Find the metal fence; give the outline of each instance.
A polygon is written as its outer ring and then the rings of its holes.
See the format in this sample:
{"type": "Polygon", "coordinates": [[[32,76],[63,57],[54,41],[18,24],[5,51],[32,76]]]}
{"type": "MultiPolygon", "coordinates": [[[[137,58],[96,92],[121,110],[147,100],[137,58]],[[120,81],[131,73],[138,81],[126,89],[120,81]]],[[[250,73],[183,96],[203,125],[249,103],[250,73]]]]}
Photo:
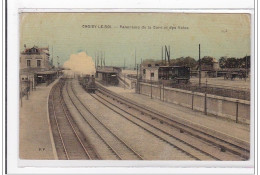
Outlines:
{"type": "Polygon", "coordinates": [[[147,83],[155,85],[160,85],[164,84],[165,87],[169,87],[174,88],[191,91],[196,92],[198,92],[210,94],[220,96],[233,98],[245,100],[250,100],[250,91],[242,90],[238,90],[226,88],[214,87],[213,85],[201,84],[201,86],[200,86],[197,84],[190,84],[192,83],[184,84],[178,84],[168,81],[163,81],[165,82],[159,81],[141,80],[138,81],[140,82],[147,83]]]}
{"type": "Polygon", "coordinates": [[[216,95],[226,97],[235,98],[245,100],[250,100],[250,91],[238,90],[224,88],[209,86],[205,84],[201,84],[201,86],[197,85],[187,84],[172,84],[171,87],[174,88],[182,89],[191,91],[195,92],[199,92],[204,93],[216,95]]]}

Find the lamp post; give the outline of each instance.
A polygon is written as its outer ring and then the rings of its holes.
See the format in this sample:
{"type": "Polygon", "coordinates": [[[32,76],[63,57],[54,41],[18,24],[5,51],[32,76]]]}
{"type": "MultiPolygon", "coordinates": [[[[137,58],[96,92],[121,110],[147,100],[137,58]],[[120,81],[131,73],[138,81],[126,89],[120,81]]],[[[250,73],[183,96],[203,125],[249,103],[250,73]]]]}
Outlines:
{"type": "MultiPolygon", "coordinates": [[[[151,72],[153,71],[149,70],[150,76],[151,89],[151,100],[152,98],[152,79],[151,72]]],[[[148,69],[147,68],[147,70],[148,70],[148,69]]]]}
{"type": "Polygon", "coordinates": [[[206,83],[205,94],[204,107],[204,114],[207,115],[207,84],[208,82],[206,78],[206,83]]]}
{"type": "Polygon", "coordinates": [[[152,98],[152,83],[151,76],[151,72],[150,70],[150,75],[151,87],[151,100],[152,98]]]}
{"type": "Polygon", "coordinates": [[[139,78],[138,71],[139,67],[138,69],[138,64],[135,66],[137,66],[136,71],[137,69],[137,78],[136,83],[137,93],[139,93],[139,86],[138,82],[139,78]]]}
{"type": "Polygon", "coordinates": [[[26,90],[27,100],[29,99],[29,74],[27,74],[27,80],[26,84],[27,84],[26,90]]]}

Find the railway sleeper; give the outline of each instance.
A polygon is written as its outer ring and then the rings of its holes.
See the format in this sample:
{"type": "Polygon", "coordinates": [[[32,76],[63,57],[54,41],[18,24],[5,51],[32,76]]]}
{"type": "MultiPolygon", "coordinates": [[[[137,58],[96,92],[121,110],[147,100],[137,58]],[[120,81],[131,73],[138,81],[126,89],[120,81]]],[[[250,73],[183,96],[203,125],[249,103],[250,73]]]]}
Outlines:
{"type": "Polygon", "coordinates": [[[220,150],[222,152],[226,152],[226,151],[225,147],[222,147],[221,145],[220,150]]]}

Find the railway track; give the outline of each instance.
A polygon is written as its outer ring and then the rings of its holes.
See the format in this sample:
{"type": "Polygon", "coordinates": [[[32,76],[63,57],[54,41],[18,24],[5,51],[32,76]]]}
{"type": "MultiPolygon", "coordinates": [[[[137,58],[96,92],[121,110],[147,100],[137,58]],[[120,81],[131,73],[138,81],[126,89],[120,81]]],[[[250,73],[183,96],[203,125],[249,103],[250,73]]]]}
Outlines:
{"type": "Polygon", "coordinates": [[[143,157],[137,153],[134,149],[117,135],[102,122],[88,107],[84,105],[77,95],[72,86],[71,82],[67,82],[66,84],[66,88],[67,94],[74,107],[75,107],[79,114],[84,120],[87,124],[102,141],[114,155],[116,159],[123,160],[143,160],[143,157]]]}
{"type": "MultiPolygon", "coordinates": [[[[169,145],[174,148],[177,152],[178,151],[194,160],[205,160],[203,159],[212,160],[219,160],[215,157],[210,155],[211,154],[204,153],[203,154],[201,150],[193,150],[197,148],[191,148],[191,146],[187,147],[187,144],[179,143],[183,141],[178,140],[176,137],[174,139],[170,138],[162,132],[158,134],[158,130],[153,130],[156,129],[154,126],[147,126],[147,124],[140,123],[140,121],[134,121],[131,117],[127,116],[120,111],[119,111],[115,109],[117,107],[112,107],[105,103],[105,100],[101,99],[101,100],[97,98],[99,97],[92,94],[90,94],[92,97],[98,101],[98,103],[101,103],[117,114],[118,114],[122,117],[123,117],[135,125],[142,129],[146,131],[153,136],[157,138],[161,143],[161,141],[169,145]]],[[[149,140],[146,141],[149,142],[149,140]]]]}
{"type": "Polygon", "coordinates": [[[50,93],[49,100],[49,114],[51,126],[53,133],[54,140],[56,149],[57,150],[58,158],[64,160],[78,160],[82,159],[84,160],[99,159],[99,156],[91,145],[81,133],[74,122],[64,102],[64,100],[61,94],[61,91],[63,84],[62,82],[58,82],[52,89],[50,93]]]}
{"type": "Polygon", "coordinates": [[[243,160],[247,160],[249,157],[249,150],[239,146],[233,144],[223,140],[214,136],[191,127],[184,124],[158,112],[147,108],[140,105],[130,100],[124,98],[110,91],[99,85],[98,90],[97,97],[93,96],[95,98],[105,105],[109,105],[107,103],[119,108],[125,112],[131,115],[141,121],[159,130],[170,137],[176,137],[182,133],[182,135],[188,135],[204,143],[204,148],[200,147],[198,143],[194,142],[189,145],[190,139],[185,138],[181,137],[175,138],[176,139],[195,149],[216,160],[225,160],[229,157],[231,157],[227,159],[243,160]],[[175,136],[171,133],[167,132],[163,127],[158,127],[153,121],[157,121],[157,123],[163,124],[170,127],[178,130],[179,134],[175,133],[175,136]],[[130,113],[126,108],[134,109],[130,113]],[[154,123],[151,124],[151,119],[154,123]],[[143,117],[137,117],[141,115],[143,117]],[[117,104],[114,103],[117,102],[117,104]]]}

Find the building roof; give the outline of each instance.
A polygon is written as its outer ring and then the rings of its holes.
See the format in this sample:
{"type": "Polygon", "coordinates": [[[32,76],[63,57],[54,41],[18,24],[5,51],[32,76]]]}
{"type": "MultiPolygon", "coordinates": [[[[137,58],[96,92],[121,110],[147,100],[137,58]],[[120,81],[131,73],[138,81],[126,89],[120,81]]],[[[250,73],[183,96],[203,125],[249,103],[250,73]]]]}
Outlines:
{"type": "Polygon", "coordinates": [[[49,55],[49,48],[39,48],[36,46],[35,46],[31,48],[27,48],[21,53],[24,54],[39,54],[43,53],[49,55]]]}
{"type": "Polygon", "coordinates": [[[58,72],[56,71],[43,71],[39,72],[35,72],[35,74],[37,74],[40,75],[38,74],[45,75],[56,74],[58,72]]]}
{"type": "Polygon", "coordinates": [[[237,72],[241,71],[245,71],[248,69],[242,68],[224,68],[222,69],[217,70],[219,71],[228,72],[232,72],[232,71],[236,72],[237,70],[237,72]]]}
{"type": "Polygon", "coordinates": [[[213,65],[209,65],[203,64],[201,66],[201,71],[210,71],[214,70],[213,65]]]}
{"type": "Polygon", "coordinates": [[[111,66],[106,66],[104,67],[97,67],[96,72],[107,73],[118,73],[118,69],[122,70],[120,68],[111,66]]]}
{"type": "Polygon", "coordinates": [[[158,66],[161,68],[172,68],[185,67],[189,67],[187,66],[158,66]]]}
{"type": "Polygon", "coordinates": [[[101,70],[96,70],[96,72],[105,73],[119,73],[117,71],[109,70],[99,69],[101,70]]]}
{"type": "Polygon", "coordinates": [[[217,59],[215,58],[213,58],[213,63],[218,63],[217,59]]]}
{"type": "Polygon", "coordinates": [[[155,69],[164,68],[162,69],[166,68],[164,69],[171,68],[184,68],[182,67],[190,68],[186,66],[153,66],[151,67],[145,67],[145,69],[155,69]]]}

